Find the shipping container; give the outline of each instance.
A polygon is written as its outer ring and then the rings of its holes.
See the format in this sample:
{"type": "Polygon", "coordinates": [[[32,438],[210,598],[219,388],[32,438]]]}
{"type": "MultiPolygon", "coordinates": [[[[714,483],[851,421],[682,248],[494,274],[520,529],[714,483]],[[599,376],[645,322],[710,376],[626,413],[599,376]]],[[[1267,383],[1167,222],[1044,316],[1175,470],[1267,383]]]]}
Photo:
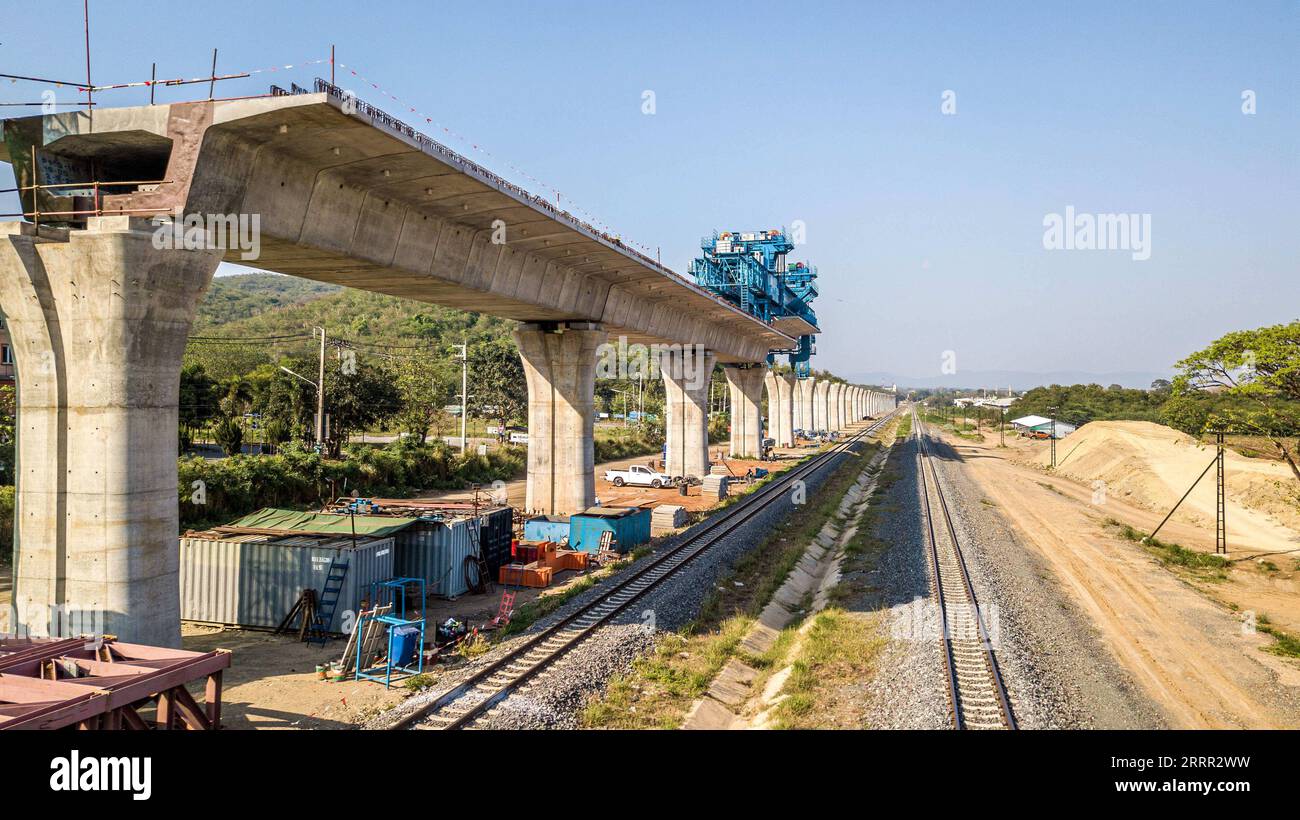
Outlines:
{"type": "Polygon", "coordinates": [[[421,578],[426,582],[426,593],[449,599],[468,593],[469,589],[466,579],[466,562],[476,564],[478,552],[475,546],[472,530],[477,524],[473,518],[457,518],[438,521],[422,520],[405,529],[397,535],[395,570],[399,576],[421,578]]]}
{"type": "Polygon", "coordinates": [[[550,541],[558,543],[565,543],[571,536],[571,524],[569,516],[550,516],[542,515],[527,519],[524,526],[524,539],[531,541],[550,541]]]}
{"type": "Polygon", "coordinates": [[[395,538],[389,537],[253,533],[228,527],[221,530],[187,534],[180,539],[180,578],[181,618],[185,620],[251,627],[278,627],[305,589],[316,589],[318,601],[333,561],[346,562],[348,567],[329,631],[342,633],[345,614],[360,612],[362,600],[368,601],[373,583],[392,579],[394,571],[395,538]]]}
{"type": "Polygon", "coordinates": [[[510,548],[513,537],[513,511],[511,507],[503,506],[482,511],[480,515],[482,520],[479,536],[484,558],[494,578],[501,565],[510,563],[510,548]]]}
{"type": "Polygon", "coordinates": [[[594,507],[570,517],[569,548],[593,553],[598,552],[601,532],[613,531],[616,540],[615,547],[619,552],[627,552],[636,546],[649,542],[651,534],[651,509],[638,507],[594,507]]]}

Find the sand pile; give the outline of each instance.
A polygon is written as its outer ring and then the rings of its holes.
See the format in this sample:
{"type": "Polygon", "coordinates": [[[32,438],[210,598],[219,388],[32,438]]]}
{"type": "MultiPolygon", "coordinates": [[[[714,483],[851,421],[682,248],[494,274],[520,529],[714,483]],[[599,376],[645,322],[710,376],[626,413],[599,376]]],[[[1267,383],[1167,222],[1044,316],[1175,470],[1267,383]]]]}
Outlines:
{"type": "MultiPolygon", "coordinates": [[[[1057,443],[1059,473],[1091,485],[1098,480],[1105,482],[1106,494],[1157,512],[1167,512],[1203,470],[1213,461],[1216,449],[1174,429],[1148,422],[1124,421],[1098,421],[1087,424],[1057,443]]],[[[1287,544],[1292,550],[1300,536],[1300,484],[1285,465],[1262,459],[1251,459],[1228,449],[1225,455],[1229,539],[1235,534],[1254,541],[1287,544]]],[[[1173,518],[1180,521],[1212,529],[1215,515],[1214,472],[1212,468],[1173,518]]],[[[1051,460],[1045,447],[1037,462],[1045,467],[1051,460]]]]}

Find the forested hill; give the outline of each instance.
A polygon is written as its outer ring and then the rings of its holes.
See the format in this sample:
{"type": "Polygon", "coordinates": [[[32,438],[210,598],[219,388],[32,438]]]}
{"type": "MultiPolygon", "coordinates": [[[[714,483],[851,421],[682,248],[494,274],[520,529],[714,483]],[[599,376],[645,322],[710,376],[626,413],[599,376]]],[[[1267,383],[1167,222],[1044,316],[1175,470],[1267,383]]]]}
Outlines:
{"type": "Polygon", "coordinates": [[[330,337],[356,343],[361,350],[447,349],[466,340],[472,344],[492,339],[509,338],[514,322],[485,314],[468,313],[435,305],[276,274],[255,273],[215,278],[196,315],[186,361],[202,363],[209,375],[219,380],[286,357],[315,360],[317,343],[312,340],[312,327],[325,327],[330,337]],[[203,341],[218,336],[223,342],[203,341]]]}
{"type": "Polygon", "coordinates": [[[254,273],[219,277],[215,278],[197,312],[192,331],[196,335],[202,334],[214,327],[287,306],[302,304],[343,290],[338,286],[299,278],[268,273],[254,273]]]}

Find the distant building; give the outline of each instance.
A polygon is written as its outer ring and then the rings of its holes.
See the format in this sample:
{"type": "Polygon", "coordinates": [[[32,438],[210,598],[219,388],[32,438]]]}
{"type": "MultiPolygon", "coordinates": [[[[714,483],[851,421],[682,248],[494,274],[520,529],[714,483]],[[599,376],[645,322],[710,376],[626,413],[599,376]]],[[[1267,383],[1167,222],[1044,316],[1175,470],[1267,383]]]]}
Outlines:
{"type": "Polygon", "coordinates": [[[962,397],[954,399],[954,404],[959,407],[977,407],[1006,408],[1011,406],[1016,399],[1013,397],[962,397]]]}
{"type": "Polygon", "coordinates": [[[1049,436],[1054,432],[1057,439],[1064,438],[1076,430],[1076,426],[1056,419],[1054,426],[1052,419],[1036,415],[1031,415],[1010,421],[1013,428],[1025,434],[1037,433],[1049,436]]]}

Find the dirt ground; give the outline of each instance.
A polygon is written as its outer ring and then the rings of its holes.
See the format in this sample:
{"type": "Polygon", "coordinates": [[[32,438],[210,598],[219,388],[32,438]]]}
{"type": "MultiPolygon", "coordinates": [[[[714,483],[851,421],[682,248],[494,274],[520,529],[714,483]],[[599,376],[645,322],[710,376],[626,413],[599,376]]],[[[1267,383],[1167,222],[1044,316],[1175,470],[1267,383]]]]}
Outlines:
{"type": "MultiPolygon", "coordinates": [[[[1300,727],[1300,664],[1263,651],[1273,639],[1249,629],[1230,605],[1267,613],[1278,626],[1293,632],[1300,623],[1300,597],[1294,565],[1288,559],[1286,571],[1265,575],[1249,560],[1234,565],[1223,580],[1200,582],[1165,568],[1140,545],[1122,538],[1105,522],[1112,518],[1149,532],[1163,515],[1110,495],[1096,505],[1092,486],[1030,465],[1043,445],[1008,438],[1009,448],[999,448],[996,430],[981,443],[945,435],[988,497],[1041,553],[1117,657],[1168,714],[1171,725],[1185,728],[1300,727]]],[[[1170,522],[1159,538],[1191,548],[1213,550],[1213,532],[1186,522],[1170,522]]]]}
{"type": "MultiPolygon", "coordinates": [[[[1057,472],[1093,486],[1094,481],[1103,481],[1107,493],[1164,516],[1215,459],[1215,449],[1176,430],[1149,422],[1123,421],[1091,422],[1057,443],[1057,472]]],[[[1300,550],[1300,484],[1283,464],[1274,460],[1246,457],[1230,449],[1225,451],[1225,481],[1229,546],[1253,552],[1290,552],[1300,550]]],[[[1216,496],[1213,469],[1201,479],[1171,519],[1213,531],[1216,496]]],[[[1046,442],[1035,442],[1017,450],[1045,469],[1051,464],[1046,442]]]]}
{"type": "Polygon", "coordinates": [[[188,623],[182,625],[182,649],[204,652],[222,648],[232,650],[232,665],[223,676],[222,725],[230,729],[334,729],[355,727],[369,717],[403,699],[408,693],[399,685],[387,690],[382,683],[349,680],[339,683],[317,680],[315,665],[339,659],[345,646],[342,640],[331,641],[324,647],[298,642],[295,636],[277,636],[267,632],[203,626],[188,623]]]}

